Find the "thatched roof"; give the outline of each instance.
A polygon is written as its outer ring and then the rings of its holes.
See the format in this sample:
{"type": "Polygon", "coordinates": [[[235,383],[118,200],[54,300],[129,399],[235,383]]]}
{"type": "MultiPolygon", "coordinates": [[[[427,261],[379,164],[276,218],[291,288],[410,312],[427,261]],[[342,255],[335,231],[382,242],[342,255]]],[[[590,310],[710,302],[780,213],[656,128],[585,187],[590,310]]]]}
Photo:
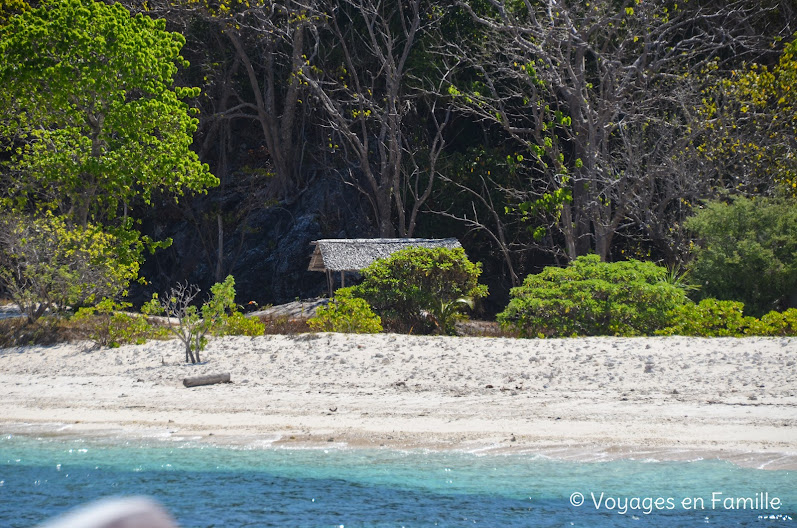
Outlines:
{"type": "Polygon", "coordinates": [[[399,250],[411,247],[421,247],[434,248],[443,247],[451,249],[462,246],[456,238],[436,239],[421,239],[415,238],[393,239],[325,239],[316,241],[312,243],[315,247],[308,270],[313,271],[354,271],[361,270],[377,260],[388,257],[399,250]]]}

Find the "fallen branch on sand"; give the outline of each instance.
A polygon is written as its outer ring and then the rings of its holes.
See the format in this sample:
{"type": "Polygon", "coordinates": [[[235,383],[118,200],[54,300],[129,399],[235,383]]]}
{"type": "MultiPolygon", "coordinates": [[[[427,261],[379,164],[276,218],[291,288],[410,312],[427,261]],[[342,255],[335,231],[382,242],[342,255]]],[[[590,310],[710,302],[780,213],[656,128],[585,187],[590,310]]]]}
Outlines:
{"type": "Polygon", "coordinates": [[[182,381],[185,387],[191,387],[224,383],[230,383],[230,373],[219,373],[217,374],[213,374],[186,378],[182,381]]]}

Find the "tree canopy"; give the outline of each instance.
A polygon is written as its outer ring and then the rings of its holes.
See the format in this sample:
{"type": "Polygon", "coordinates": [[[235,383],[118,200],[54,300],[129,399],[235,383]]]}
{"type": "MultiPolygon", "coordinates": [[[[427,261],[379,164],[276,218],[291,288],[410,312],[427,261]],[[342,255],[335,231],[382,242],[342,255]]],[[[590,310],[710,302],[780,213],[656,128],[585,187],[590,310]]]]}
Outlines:
{"type": "Polygon", "coordinates": [[[75,224],[86,225],[90,221],[108,221],[125,214],[135,197],[148,204],[154,191],[161,189],[180,194],[186,189],[199,191],[218,182],[191,147],[198,122],[183,99],[199,94],[199,88],[173,86],[178,66],[187,64],[179,53],[185,41],[182,35],[165,30],[165,21],[130,13],[120,4],[109,5],[92,0],[47,0],[39,7],[14,16],[0,31],[0,136],[7,138],[11,155],[7,196],[13,205],[23,207],[30,204],[68,216],[75,224]]]}
{"type": "Polygon", "coordinates": [[[723,166],[726,177],[737,187],[749,192],[778,191],[797,197],[797,35],[785,46],[776,64],[769,66],[754,63],[733,72],[720,80],[706,101],[703,112],[709,134],[701,149],[707,157],[723,166]]]}
{"type": "MultiPolygon", "coordinates": [[[[142,233],[175,244],[140,267],[162,292],[181,280],[206,286],[232,273],[255,301],[266,303],[319,294],[324,278],[304,274],[307,242],[315,239],[383,236],[458,237],[472,259],[482,261],[492,297],[483,304],[496,314],[527,275],[595,252],[603,263],[633,258],[695,268],[704,234],[687,227],[689,216],[737,196],[778,196],[792,209],[797,198],[795,83],[797,79],[797,0],[690,0],[676,3],[633,0],[399,0],[63,0],[0,2],[0,203],[16,219],[54,218],[73,236],[96,229],[114,236],[115,253],[141,255],[142,233]]],[[[140,301],[152,292],[130,290],[140,301]]],[[[726,236],[732,226],[719,224],[726,236]]]]}

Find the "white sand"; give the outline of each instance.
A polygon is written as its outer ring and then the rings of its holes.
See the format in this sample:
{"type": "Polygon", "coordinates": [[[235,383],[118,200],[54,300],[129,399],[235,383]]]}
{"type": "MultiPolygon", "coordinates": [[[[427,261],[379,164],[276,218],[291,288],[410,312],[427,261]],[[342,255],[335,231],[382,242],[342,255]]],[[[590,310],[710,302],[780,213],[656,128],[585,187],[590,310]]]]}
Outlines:
{"type": "Polygon", "coordinates": [[[746,466],[797,470],[797,338],[588,338],[557,340],[527,340],[374,335],[307,334],[298,336],[234,337],[211,340],[199,366],[184,365],[184,352],[177,340],[113,349],[92,349],[91,343],[0,350],[0,432],[18,432],[90,434],[163,435],[196,437],[216,443],[323,444],[526,452],[584,460],[621,457],[667,459],[723,458],[746,466]],[[187,389],[182,386],[183,377],[230,371],[233,383],[187,389]]]}

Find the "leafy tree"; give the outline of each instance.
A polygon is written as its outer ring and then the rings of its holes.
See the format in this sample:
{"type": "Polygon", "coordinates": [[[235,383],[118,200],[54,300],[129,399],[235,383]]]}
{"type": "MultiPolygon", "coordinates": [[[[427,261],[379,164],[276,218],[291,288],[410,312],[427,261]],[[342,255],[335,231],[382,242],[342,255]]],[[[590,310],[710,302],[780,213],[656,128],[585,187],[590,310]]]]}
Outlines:
{"type": "Polygon", "coordinates": [[[699,149],[710,160],[723,168],[729,187],[749,193],[763,192],[772,188],[773,180],[782,191],[797,197],[797,111],[797,37],[784,47],[777,64],[770,67],[755,63],[732,73],[729,77],[721,79],[708,97],[702,110],[706,121],[705,141],[699,149]]]}
{"type": "Polygon", "coordinates": [[[512,299],[506,309],[498,315],[498,320],[504,325],[514,328],[526,337],[538,337],[592,335],[649,335],[668,325],[670,311],[688,301],[684,289],[668,280],[668,269],[651,263],[634,260],[611,263],[602,262],[596,254],[577,258],[564,268],[547,267],[539,274],[527,276],[522,286],[511,289],[512,299]]]}
{"type": "Polygon", "coordinates": [[[148,204],[157,189],[180,194],[187,190],[199,191],[218,182],[190,148],[197,121],[182,98],[197,96],[199,89],[172,86],[177,67],[187,65],[179,54],[185,38],[165,30],[165,23],[140,14],[132,17],[124,7],[91,0],[45,0],[40,7],[15,15],[0,31],[0,137],[10,138],[9,184],[7,204],[17,206],[33,205],[66,215],[79,226],[126,216],[135,197],[148,204]]]}
{"type": "Polygon", "coordinates": [[[91,305],[106,297],[111,298],[125,294],[129,283],[137,277],[140,257],[145,245],[136,233],[124,228],[109,232],[94,224],[89,224],[84,227],[70,225],[64,218],[47,214],[40,218],[21,216],[7,216],[0,218],[0,280],[28,318],[28,322],[33,322],[47,312],[59,312],[71,307],[91,305]]]}
{"type": "Polygon", "coordinates": [[[263,334],[264,327],[261,323],[248,319],[236,310],[235,297],[235,278],[230,275],[223,282],[214,284],[210,290],[210,295],[199,309],[195,302],[201,290],[197,286],[186,283],[177,285],[162,297],[154,294],[152,299],[141,308],[144,314],[164,314],[168,317],[177,319],[177,325],[169,324],[168,329],[171,333],[178,337],[185,347],[186,361],[194,364],[200,362],[200,351],[204,350],[207,343],[207,335],[225,335],[229,334],[254,336],[263,334]]]}
{"type": "Polygon", "coordinates": [[[11,16],[27,9],[31,6],[24,0],[0,0],[0,26],[6,24],[11,16]]]}
{"type": "MultiPolygon", "coordinates": [[[[218,152],[220,165],[225,165],[223,152],[231,124],[237,129],[250,123],[259,124],[258,141],[264,143],[272,174],[268,187],[276,198],[292,199],[307,183],[303,180],[301,131],[302,121],[309,105],[299,73],[318,50],[316,25],[320,24],[317,0],[246,0],[121,0],[132,9],[164,17],[180,28],[187,40],[187,48],[198,55],[194,70],[202,70],[204,85],[203,89],[208,111],[204,117],[203,152],[214,146],[218,152]]],[[[223,179],[225,167],[220,167],[216,174],[223,179]]]]}
{"type": "Polygon", "coordinates": [[[179,284],[171,289],[169,293],[161,297],[155,294],[149,303],[142,308],[142,312],[149,315],[156,314],[164,314],[168,317],[177,319],[177,325],[169,324],[168,328],[171,333],[178,337],[185,347],[186,361],[194,364],[200,362],[200,352],[205,348],[207,341],[206,335],[223,325],[226,312],[235,308],[234,297],[234,280],[232,276],[228,276],[224,283],[216,283],[211,289],[211,297],[199,308],[193,303],[201,291],[197,285],[179,284]]]}
{"type": "Polygon", "coordinates": [[[364,281],[352,289],[355,296],[364,298],[379,314],[416,330],[426,330],[434,328],[443,333],[453,332],[453,323],[459,308],[487,295],[487,287],[478,283],[482,265],[470,261],[462,248],[430,248],[412,247],[397,252],[385,259],[378,260],[363,270],[364,281]]]}
{"type": "Polygon", "coordinates": [[[793,200],[751,199],[739,197],[729,203],[713,202],[708,204],[685,224],[697,236],[698,244],[694,251],[695,260],[692,266],[692,278],[701,286],[700,295],[725,300],[742,301],[749,315],[760,316],[774,309],[785,309],[791,297],[797,296],[797,209],[793,200]]]}

